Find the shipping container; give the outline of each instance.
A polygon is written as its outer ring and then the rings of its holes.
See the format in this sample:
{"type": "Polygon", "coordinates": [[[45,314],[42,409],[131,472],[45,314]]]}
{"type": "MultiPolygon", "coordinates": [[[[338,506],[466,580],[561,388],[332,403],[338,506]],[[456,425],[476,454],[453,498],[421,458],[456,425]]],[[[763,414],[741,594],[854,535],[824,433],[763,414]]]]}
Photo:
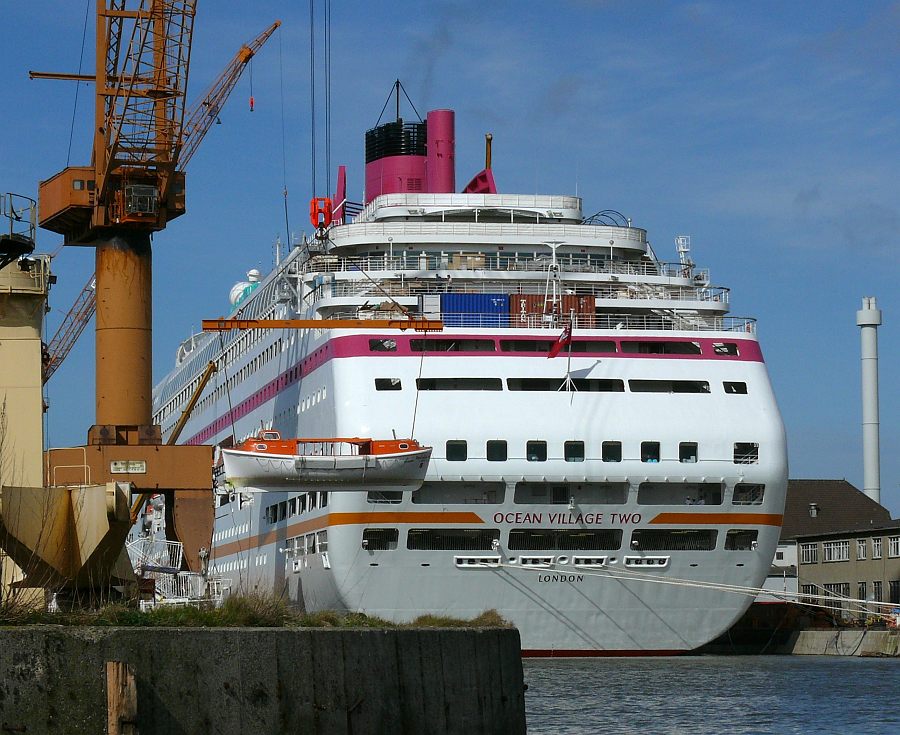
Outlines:
{"type": "Polygon", "coordinates": [[[549,324],[565,324],[574,312],[575,318],[575,328],[594,328],[595,296],[564,295],[559,298],[555,310],[551,298],[546,298],[540,294],[514,294],[509,296],[511,324],[517,327],[540,327],[549,324]]]}
{"type": "Polygon", "coordinates": [[[508,294],[460,293],[446,293],[441,295],[441,308],[444,325],[450,327],[508,327],[510,310],[508,294]]]}
{"type": "Polygon", "coordinates": [[[423,294],[418,296],[419,308],[419,312],[423,318],[439,320],[441,315],[441,294],[423,294]]]}

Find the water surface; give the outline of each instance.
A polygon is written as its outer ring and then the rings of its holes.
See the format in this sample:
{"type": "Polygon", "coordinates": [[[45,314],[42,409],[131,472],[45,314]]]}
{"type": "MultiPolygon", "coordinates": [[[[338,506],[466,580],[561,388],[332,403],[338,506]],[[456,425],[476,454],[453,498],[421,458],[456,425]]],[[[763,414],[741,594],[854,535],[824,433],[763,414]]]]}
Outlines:
{"type": "Polygon", "coordinates": [[[781,733],[900,734],[900,659],[885,659],[821,656],[703,656],[691,657],[620,659],[525,659],[524,664],[528,735],[616,733],[719,735],[781,733]]]}

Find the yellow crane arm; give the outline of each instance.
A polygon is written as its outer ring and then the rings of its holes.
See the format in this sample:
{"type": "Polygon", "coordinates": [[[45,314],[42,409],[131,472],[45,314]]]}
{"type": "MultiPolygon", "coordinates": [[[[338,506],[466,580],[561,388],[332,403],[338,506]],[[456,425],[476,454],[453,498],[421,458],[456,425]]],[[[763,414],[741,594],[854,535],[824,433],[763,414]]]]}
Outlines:
{"type": "Polygon", "coordinates": [[[66,358],[80,336],[93,316],[96,308],[95,292],[96,278],[92,275],[69,310],[49,343],[45,354],[42,379],[45,384],[66,358]]]}
{"type": "Polygon", "coordinates": [[[206,92],[187,114],[183,129],[182,147],[180,152],[178,168],[183,170],[211,126],[217,119],[218,114],[240,77],[246,65],[282,23],[277,20],[254,39],[240,48],[232,60],[206,92]]]}

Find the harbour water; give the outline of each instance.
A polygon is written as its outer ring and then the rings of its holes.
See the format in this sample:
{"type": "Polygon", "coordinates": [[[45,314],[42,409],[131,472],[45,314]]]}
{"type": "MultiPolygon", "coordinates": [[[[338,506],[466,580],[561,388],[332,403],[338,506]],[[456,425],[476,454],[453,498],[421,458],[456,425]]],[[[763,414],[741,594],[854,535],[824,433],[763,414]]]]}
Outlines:
{"type": "Polygon", "coordinates": [[[829,733],[877,735],[900,732],[900,707],[896,701],[900,686],[900,659],[811,656],[705,656],[695,657],[620,659],[531,659],[524,661],[528,735],[583,735],[605,733],[753,735],[767,733],[829,733]]]}

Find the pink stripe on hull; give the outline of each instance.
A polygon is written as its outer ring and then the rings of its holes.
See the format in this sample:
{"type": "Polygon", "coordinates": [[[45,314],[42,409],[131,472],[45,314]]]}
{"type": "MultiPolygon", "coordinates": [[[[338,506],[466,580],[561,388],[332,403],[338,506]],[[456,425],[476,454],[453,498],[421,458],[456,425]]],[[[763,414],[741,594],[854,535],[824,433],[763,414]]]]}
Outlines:
{"type": "MultiPolygon", "coordinates": [[[[421,351],[412,352],[409,339],[515,339],[519,341],[553,341],[544,337],[508,335],[495,336],[455,334],[426,337],[422,336],[355,334],[333,338],[236,406],[185,442],[187,444],[202,444],[276,396],[283,389],[294,384],[334,358],[372,357],[376,358],[422,356],[421,351]],[[395,341],[396,351],[370,351],[369,344],[372,339],[395,341]]],[[[745,339],[728,340],[738,345],[739,355],[716,354],[712,345],[723,343],[718,339],[702,338],[693,340],[669,337],[654,337],[645,339],[608,339],[617,343],[617,352],[577,352],[575,357],[588,357],[601,356],[607,359],[672,359],[717,360],[747,362],[764,362],[758,341],[745,339]],[[645,354],[620,352],[621,341],[666,342],[694,342],[700,345],[702,354],[645,354]]],[[[529,357],[547,359],[546,352],[502,352],[492,351],[438,351],[425,353],[429,358],[442,357],[529,357]]]]}

